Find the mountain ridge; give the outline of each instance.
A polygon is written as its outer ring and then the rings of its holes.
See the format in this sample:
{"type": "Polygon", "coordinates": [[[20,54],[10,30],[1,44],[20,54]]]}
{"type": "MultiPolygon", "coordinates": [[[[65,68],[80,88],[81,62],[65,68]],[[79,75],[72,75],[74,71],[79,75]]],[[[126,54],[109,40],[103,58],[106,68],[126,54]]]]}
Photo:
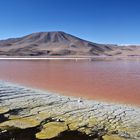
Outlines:
{"type": "Polygon", "coordinates": [[[45,57],[52,56],[99,56],[103,55],[107,56],[126,55],[140,55],[140,47],[134,45],[130,46],[120,46],[113,44],[104,44],[94,43],[90,41],[85,40],[70,34],[66,33],[62,31],[54,31],[52,32],[38,32],[27,35],[22,37],[16,38],[11,38],[4,40],[0,40],[0,56],[41,56],[45,57]],[[135,51],[137,50],[138,52],[135,51]]]}

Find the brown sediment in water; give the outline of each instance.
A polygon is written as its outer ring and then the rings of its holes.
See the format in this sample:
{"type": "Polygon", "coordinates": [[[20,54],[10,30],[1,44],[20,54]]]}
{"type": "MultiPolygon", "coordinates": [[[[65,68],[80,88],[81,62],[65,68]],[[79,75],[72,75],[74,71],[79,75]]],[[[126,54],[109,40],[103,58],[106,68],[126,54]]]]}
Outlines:
{"type": "Polygon", "coordinates": [[[115,102],[119,102],[131,104],[140,105],[140,85],[139,87],[140,79],[140,62],[132,61],[113,61],[109,62],[105,61],[98,62],[94,61],[91,62],[82,60],[82,61],[55,60],[51,61],[52,60],[32,61],[15,61],[11,60],[7,61],[1,60],[0,63],[0,79],[4,80],[8,80],[14,82],[23,84],[42,89],[46,89],[67,95],[87,98],[90,99],[106,100],[115,102]]]}

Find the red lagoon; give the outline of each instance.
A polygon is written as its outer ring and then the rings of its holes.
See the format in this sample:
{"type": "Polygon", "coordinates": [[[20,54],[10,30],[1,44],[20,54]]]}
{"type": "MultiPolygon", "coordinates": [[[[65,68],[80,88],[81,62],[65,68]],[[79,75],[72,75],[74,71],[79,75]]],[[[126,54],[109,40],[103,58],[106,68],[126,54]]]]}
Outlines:
{"type": "Polygon", "coordinates": [[[37,88],[42,89],[53,91],[58,93],[70,96],[83,97],[83,98],[101,100],[109,101],[114,102],[118,102],[128,104],[140,105],[140,62],[138,61],[93,61],[81,60],[77,61],[71,60],[35,60],[31,61],[27,60],[26,61],[16,60],[0,60],[0,80],[6,80],[17,83],[37,88]]]}

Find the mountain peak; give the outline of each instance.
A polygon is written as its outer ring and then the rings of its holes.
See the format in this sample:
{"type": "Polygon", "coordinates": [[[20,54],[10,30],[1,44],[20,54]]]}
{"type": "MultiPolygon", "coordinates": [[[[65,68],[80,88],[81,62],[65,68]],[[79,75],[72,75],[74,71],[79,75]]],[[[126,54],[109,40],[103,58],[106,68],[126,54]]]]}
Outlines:
{"type": "MultiPolygon", "coordinates": [[[[79,38],[75,36],[69,34],[62,31],[53,31],[51,32],[41,32],[33,33],[23,37],[19,38],[3,40],[4,41],[0,41],[0,55],[7,56],[55,56],[69,56],[67,55],[75,56],[79,55],[84,56],[103,55],[110,55],[108,56],[116,55],[120,55],[124,53],[124,52],[131,55],[135,55],[135,53],[133,53],[134,47],[132,49],[131,45],[128,49],[127,45],[126,47],[114,46],[115,45],[101,44],[93,43],[79,38]]],[[[136,54],[139,54],[139,50],[138,53],[136,54]]]]}
{"type": "Polygon", "coordinates": [[[72,40],[78,39],[77,38],[71,35],[61,31],[53,31],[51,32],[39,32],[28,35],[23,37],[24,41],[29,43],[33,42],[40,43],[56,43],[60,42],[67,43],[71,41],[72,40]]]}

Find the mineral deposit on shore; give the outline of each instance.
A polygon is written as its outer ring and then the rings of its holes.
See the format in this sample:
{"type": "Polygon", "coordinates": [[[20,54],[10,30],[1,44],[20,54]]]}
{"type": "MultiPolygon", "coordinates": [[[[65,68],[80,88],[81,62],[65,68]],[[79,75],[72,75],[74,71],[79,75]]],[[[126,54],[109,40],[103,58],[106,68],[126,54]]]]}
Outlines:
{"type": "Polygon", "coordinates": [[[72,97],[61,96],[57,94],[52,93],[48,91],[43,91],[26,87],[16,84],[8,83],[10,82],[0,81],[0,138],[4,136],[8,132],[19,130],[34,129],[39,130],[34,134],[37,139],[50,139],[58,137],[63,133],[67,132],[71,132],[75,131],[88,136],[90,138],[98,140],[100,139],[107,140],[140,140],[140,110],[139,106],[131,106],[119,104],[112,103],[100,102],[92,100],[79,99],[72,97]]]}

